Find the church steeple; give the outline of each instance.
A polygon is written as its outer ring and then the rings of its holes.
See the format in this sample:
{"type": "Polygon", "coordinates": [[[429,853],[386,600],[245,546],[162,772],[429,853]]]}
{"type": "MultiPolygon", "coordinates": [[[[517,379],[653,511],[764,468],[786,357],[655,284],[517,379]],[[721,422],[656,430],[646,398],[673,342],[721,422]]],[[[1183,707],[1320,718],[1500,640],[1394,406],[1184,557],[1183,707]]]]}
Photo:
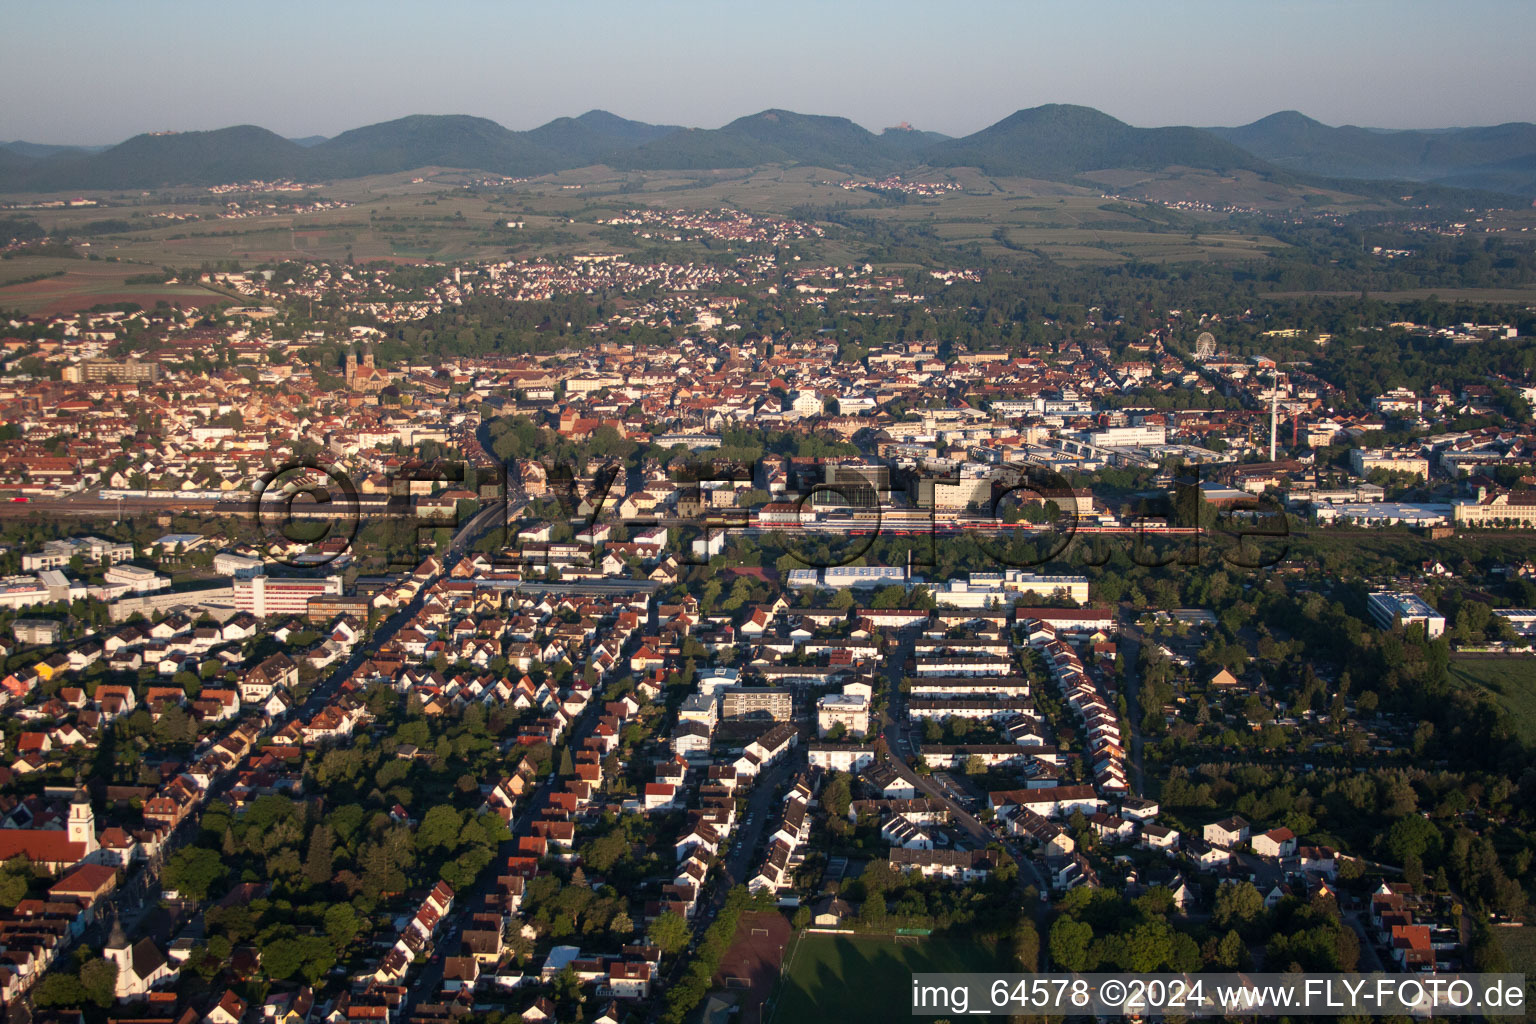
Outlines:
{"type": "Polygon", "coordinates": [[[103,950],[103,957],[116,966],[116,977],[114,995],[119,999],[127,998],[143,991],[132,969],[132,954],[130,946],[119,917],[114,914],[113,924],[106,944],[103,950]]]}
{"type": "Polygon", "coordinates": [[[89,798],[82,787],[78,787],[71,801],[67,824],[69,842],[84,844],[86,857],[99,849],[95,826],[94,812],[89,798]]]}

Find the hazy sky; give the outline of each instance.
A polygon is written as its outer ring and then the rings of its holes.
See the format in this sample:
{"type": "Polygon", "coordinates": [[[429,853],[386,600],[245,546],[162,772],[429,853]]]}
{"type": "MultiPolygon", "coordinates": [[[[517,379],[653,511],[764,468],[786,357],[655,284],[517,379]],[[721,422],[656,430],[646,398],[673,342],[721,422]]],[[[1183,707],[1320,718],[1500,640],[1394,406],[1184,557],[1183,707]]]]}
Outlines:
{"type": "Polygon", "coordinates": [[[1526,0],[1140,0],[1136,2],[776,2],[468,2],[417,3],[263,0],[246,4],[103,0],[8,1],[0,50],[0,139],[107,144],[143,131],[205,129],[252,122],[289,136],[325,134],[414,113],[467,113],[521,129],[597,107],[640,120],[710,127],[768,107],[846,116],[874,130],[902,121],[955,135],[975,131],[1020,108],[1054,101],[1088,104],[1136,125],[1241,124],[1280,109],[1298,109],[1331,124],[1426,127],[1536,120],[1536,4],[1526,0]]]}

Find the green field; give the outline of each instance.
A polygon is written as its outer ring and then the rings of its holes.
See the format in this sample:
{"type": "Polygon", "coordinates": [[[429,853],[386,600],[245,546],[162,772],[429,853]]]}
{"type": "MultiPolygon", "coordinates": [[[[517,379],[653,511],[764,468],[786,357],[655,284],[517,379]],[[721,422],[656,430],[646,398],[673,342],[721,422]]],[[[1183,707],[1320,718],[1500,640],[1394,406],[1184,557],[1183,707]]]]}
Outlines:
{"type": "Polygon", "coordinates": [[[1511,970],[1527,974],[1528,981],[1536,978],[1536,927],[1526,926],[1524,927],[1495,927],[1493,931],[1509,962],[1511,970]]]}
{"type": "Polygon", "coordinates": [[[933,937],[904,942],[882,937],[812,934],[803,936],[790,951],[769,1019],[772,1024],[800,1024],[807,1021],[883,1022],[911,1016],[911,975],[918,972],[970,971],[974,972],[1013,971],[1011,957],[993,942],[933,937]]]}
{"type": "Polygon", "coordinates": [[[1492,694],[1493,698],[1510,714],[1520,737],[1528,742],[1536,742],[1536,658],[1515,658],[1459,659],[1453,661],[1449,669],[1452,680],[1462,685],[1478,687],[1492,694]]]}

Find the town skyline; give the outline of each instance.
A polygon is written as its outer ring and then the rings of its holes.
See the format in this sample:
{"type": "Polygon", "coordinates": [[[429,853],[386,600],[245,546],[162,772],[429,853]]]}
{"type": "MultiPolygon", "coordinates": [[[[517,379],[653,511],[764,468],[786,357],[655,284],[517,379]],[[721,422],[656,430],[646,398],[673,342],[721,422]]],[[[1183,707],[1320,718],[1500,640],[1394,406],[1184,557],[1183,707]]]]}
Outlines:
{"type": "Polygon", "coordinates": [[[0,1024],[888,1024],[903,1017],[1120,1020],[1259,1008],[1405,1021],[1427,993],[1494,1020],[1536,997],[1536,97],[1529,4],[1428,2],[821,4],[270,3],[240,8],[64,0],[9,12],[0,147],[0,1024]]]}

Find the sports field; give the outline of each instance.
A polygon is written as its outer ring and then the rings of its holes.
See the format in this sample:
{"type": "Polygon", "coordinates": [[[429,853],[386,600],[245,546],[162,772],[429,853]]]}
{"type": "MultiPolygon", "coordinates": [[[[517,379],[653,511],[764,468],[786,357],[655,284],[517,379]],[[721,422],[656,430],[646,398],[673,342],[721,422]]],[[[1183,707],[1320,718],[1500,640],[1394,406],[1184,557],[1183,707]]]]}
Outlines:
{"type": "Polygon", "coordinates": [[[1536,657],[1513,657],[1509,658],[1459,658],[1452,661],[1449,670],[1452,681],[1459,685],[1477,687],[1491,694],[1494,700],[1510,714],[1520,737],[1528,742],[1536,742],[1536,657]]]}
{"type": "Polygon", "coordinates": [[[994,942],[947,938],[896,939],[885,937],[807,934],[792,946],[783,977],[768,1016],[769,1024],[801,1024],[808,1021],[883,1022],[911,1017],[911,975],[920,972],[965,971],[1012,971],[1011,957],[994,942]]]}
{"type": "Polygon", "coordinates": [[[739,998],[738,1008],[740,1024],[760,1024],[764,1019],[764,1005],[780,975],[781,966],[791,934],[790,922],[781,911],[745,912],[741,917],[732,944],[722,959],[714,980],[716,987],[732,990],[739,998]]]}

